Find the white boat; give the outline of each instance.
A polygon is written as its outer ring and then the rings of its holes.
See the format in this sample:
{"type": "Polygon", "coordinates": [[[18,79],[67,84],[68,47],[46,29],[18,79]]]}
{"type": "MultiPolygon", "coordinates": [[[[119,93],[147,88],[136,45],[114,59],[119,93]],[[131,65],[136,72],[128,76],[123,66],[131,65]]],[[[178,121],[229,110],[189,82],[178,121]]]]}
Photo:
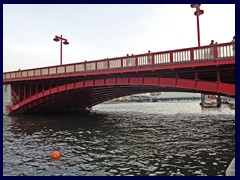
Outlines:
{"type": "Polygon", "coordinates": [[[199,104],[203,107],[210,108],[214,108],[218,106],[218,104],[216,96],[212,95],[203,95],[202,93],[203,99],[202,97],[202,102],[199,104]]]}

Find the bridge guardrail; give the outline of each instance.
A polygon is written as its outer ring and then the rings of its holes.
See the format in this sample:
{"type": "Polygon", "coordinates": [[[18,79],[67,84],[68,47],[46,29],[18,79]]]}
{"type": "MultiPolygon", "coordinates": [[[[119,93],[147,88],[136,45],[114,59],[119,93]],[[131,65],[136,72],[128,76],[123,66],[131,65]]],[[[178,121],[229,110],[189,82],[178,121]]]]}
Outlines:
{"type": "Polygon", "coordinates": [[[169,63],[184,62],[189,61],[214,59],[231,57],[235,57],[235,45],[234,41],[229,43],[217,44],[213,45],[190,48],[181,49],[169,51],[156,52],[143,54],[120,57],[93,61],[62,65],[63,66],[55,66],[39,68],[7,72],[3,73],[3,79],[6,80],[10,79],[27,78],[32,77],[53,75],[74,73],[90,71],[94,71],[114,69],[127,68],[142,66],[157,65],[169,63]]]}

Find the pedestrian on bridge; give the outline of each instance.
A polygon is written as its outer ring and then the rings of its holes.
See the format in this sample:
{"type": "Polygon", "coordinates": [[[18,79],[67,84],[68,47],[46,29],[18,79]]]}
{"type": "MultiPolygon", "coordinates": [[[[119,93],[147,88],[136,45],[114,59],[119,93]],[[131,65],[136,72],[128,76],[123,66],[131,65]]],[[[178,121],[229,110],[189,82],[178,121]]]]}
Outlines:
{"type": "MultiPolygon", "coordinates": [[[[217,47],[217,56],[218,58],[221,57],[221,52],[220,47],[217,47]]],[[[218,45],[217,41],[216,43],[215,41],[215,45],[218,45]]]]}
{"type": "Polygon", "coordinates": [[[233,36],[233,38],[231,42],[234,42],[232,49],[233,51],[233,56],[235,56],[235,36],[233,36]]]}
{"type": "Polygon", "coordinates": [[[148,64],[152,64],[151,51],[149,49],[148,54],[148,58],[147,56],[148,64]]]}
{"type": "MultiPolygon", "coordinates": [[[[213,58],[214,56],[214,52],[213,47],[210,47],[209,56],[209,58],[213,58]]],[[[214,40],[211,40],[210,46],[213,46],[214,44],[214,40]]]]}

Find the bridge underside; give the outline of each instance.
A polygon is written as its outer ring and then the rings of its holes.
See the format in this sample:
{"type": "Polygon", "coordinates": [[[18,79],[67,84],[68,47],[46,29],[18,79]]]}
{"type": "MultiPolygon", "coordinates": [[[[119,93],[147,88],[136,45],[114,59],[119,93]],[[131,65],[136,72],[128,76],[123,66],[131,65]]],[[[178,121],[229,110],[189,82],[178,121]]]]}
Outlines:
{"type": "Polygon", "coordinates": [[[175,92],[173,91],[180,92],[185,92],[187,91],[182,89],[170,88],[172,87],[167,88],[151,86],[131,86],[123,85],[121,86],[106,86],[91,88],[72,89],[58,93],[51,94],[47,96],[44,96],[22,106],[16,109],[13,113],[20,113],[51,112],[55,112],[76,111],[80,111],[84,110],[93,106],[112,99],[129,95],[141,93],[154,92],[175,92]]]}
{"type": "Polygon", "coordinates": [[[70,111],[76,111],[84,109],[118,97],[140,93],[153,92],[189,92],[198,93],[215,94],[232,97],[235,97],[235,64],[224,64],[222,60],[222,65],[217,65],[213,62],[209,63],[205,66],[193,67],[168,68],[159,70],[156,69],[152,70],[146,69],[141,71],[95,75],[81,76],[74,75],[61,78],[57,77],[51,77],[43,79],[37,79],[25,81],[20,81],[12,83],[13,105],[9,107],[9,114],[24,113],[70,111]]]}

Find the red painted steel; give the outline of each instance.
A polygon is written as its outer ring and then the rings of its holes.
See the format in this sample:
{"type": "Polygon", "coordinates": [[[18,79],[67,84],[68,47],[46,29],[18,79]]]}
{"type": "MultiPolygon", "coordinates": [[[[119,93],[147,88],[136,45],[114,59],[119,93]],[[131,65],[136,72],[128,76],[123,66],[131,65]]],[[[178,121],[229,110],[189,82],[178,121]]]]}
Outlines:
{"type": "Polygon", "coordinates": [[[144,54],[120,57],[95,61],[68,64],[61,66],[55,66],[23,70],[19,71],[5,72],[3,75],[4,79],[4,83],[11,83],[13,94],[13,105],[9,107],[9,113],[15,113],[53,111],[77,110],[92,106],[114,98],[138,93],[153,92],[167,92],[169,91],[182,92],[210,93],[235,97],[235,58],[233,48],[234,43],[224,43],[219,45],[198,47],[159,52],[149,52],[144,54]]]}
{"type": "MultiPolygon", "coordinates": [[[[126,85],[129,87],[134,87],[138,86],[149,87],[150,90],[152,86],[153,87],[166,87],[161,89],[164,91],[169,91],[169,88],[174,88],[175,91],[198,92],[217,92],[218,94],[222,94],[235,95],[235,84],[229,84],[213,82],[201,81],[197,81],[197,85],[195,80],[191,80],[172,78],[168,78],[146,77],[126,77],[124,78],[115,78],[99,79],[96,84],[93,80],[88,80],[83,82],[66,84],[51,89],[49,89],[31,96],[23,101],[20,102],[10,107],[11,111],[14,111],[23,108],[24,106],[28,106],[27,109],[31,109],[33,107],[32,103],[40,101],[46,97],[51,96],[55,94],[61,95],[61,93],[74,90],[75,89],[90,88],[90,92],[95,87],[104,87],[108,86],[113,87],[120,87],[126,85]]],[[[124,93],[124,95],[128,95],[133,93],[132,91],[124,93]]],[[[112,91],[104,93],[111,95],[112,91]]],[[[86,103],[87,106],[92,106],[93,104],[86,103]]],[[[115,99],[116,94],[110,97],[115,99]]],[[[145,92],[149,92],[148,88],[145,92]]]]}
{"type": "MultiPolygon", "coordinates": [[[[119,67],[115,67],[113,68],[106,66],[106,68],[104,69],[99,70],[93,69],[87,70],[85,66],[91,63],[104,62],[106,62],[115,61],[129,58],[129,56],[119,57],[120,58],[111,58],[111,59],[86,62],[77,63],[62,65],[64,66],[55,66],[45,67],[41,68],[29,69],[18,71],[5,72],[3,78],[4,76],[4,82],[8,82],[9,80],[14,79],[14,81],[29,80],[34,79],[41,79],[46,77],[47,75],[47,78],[55,78],[62,74],[66,75],[69,74],[73,74],[80,75],[90,71],[97,73],[100,71],[106,71],[111,70],[109,71],[113,72],[118,69],[122,69],[120,70],[132,68],[130,69],[134,71],[134,69],[135,68],[143,68],[150,65],[153,66],[171,65],[171,61],[172,62],[174,63],[180,62],[189,63],[189,61],[195,61],[206,60],[210,59],[206,53],[205,50],[210,50],[211,46],[202,46],[200,47],[181,49],[170,51],[166,51],[150,53],[154,56],[155,64],[152,64],[153,62],[150,64],[142,66],[138,61],[138,66],[133,67],[129,65],[128,67],[123,67],[121,62],[119,67]],[[176,60],[175,62],[173,60],[173,54],[175,53],[179,53],[190,54],[190,58],[188,59],[184,59],[180,61],[176,60]],[[160,63],[156,62],[156,58],[161,56],[161,55],[169,54],[169,62],[164,63],[160,63]],[[66,67],[70,66],[73,65],[75,71],[70,72],[66,72],[66,67]],[[64,67],[64,72],[60,73],[56,73],[57,67],[64,67]],[[33,72],[37,71],[39,69],[42,75],[37,75],[35,76],[30,74],[34,74],[33,72]],[[26,76],[22,75],[19,77],[17,76],[17,72],[21,72],[21,74],[26,72],[27,74],[26,76]],[[83,70],[78,70],[77,67],[81,65],[85,67],[83,70]],[[45,70],[47,70],[47,73],[45,73],[45,70]],[[13,79],[11,76],[14,75],[13,79]],[[55,72],[50,72],[54,70],[55,72]]],[[[235,60],[235,58],[233,54],[232,48],[235,43],[233,42],[229,42],[231,43],[226,43],[214,45],[212,46],[214,50],[214,58],[221,60],[223,58],[231,58],[235,60]],[[217,49],[222,49],[222,53],[218,53],[217,49]]],[[[143,57],[148,56],[145,54],[139,54],[141,55],[130,56],[134,58],[139,60],[139,57],[143,57]]]]}

